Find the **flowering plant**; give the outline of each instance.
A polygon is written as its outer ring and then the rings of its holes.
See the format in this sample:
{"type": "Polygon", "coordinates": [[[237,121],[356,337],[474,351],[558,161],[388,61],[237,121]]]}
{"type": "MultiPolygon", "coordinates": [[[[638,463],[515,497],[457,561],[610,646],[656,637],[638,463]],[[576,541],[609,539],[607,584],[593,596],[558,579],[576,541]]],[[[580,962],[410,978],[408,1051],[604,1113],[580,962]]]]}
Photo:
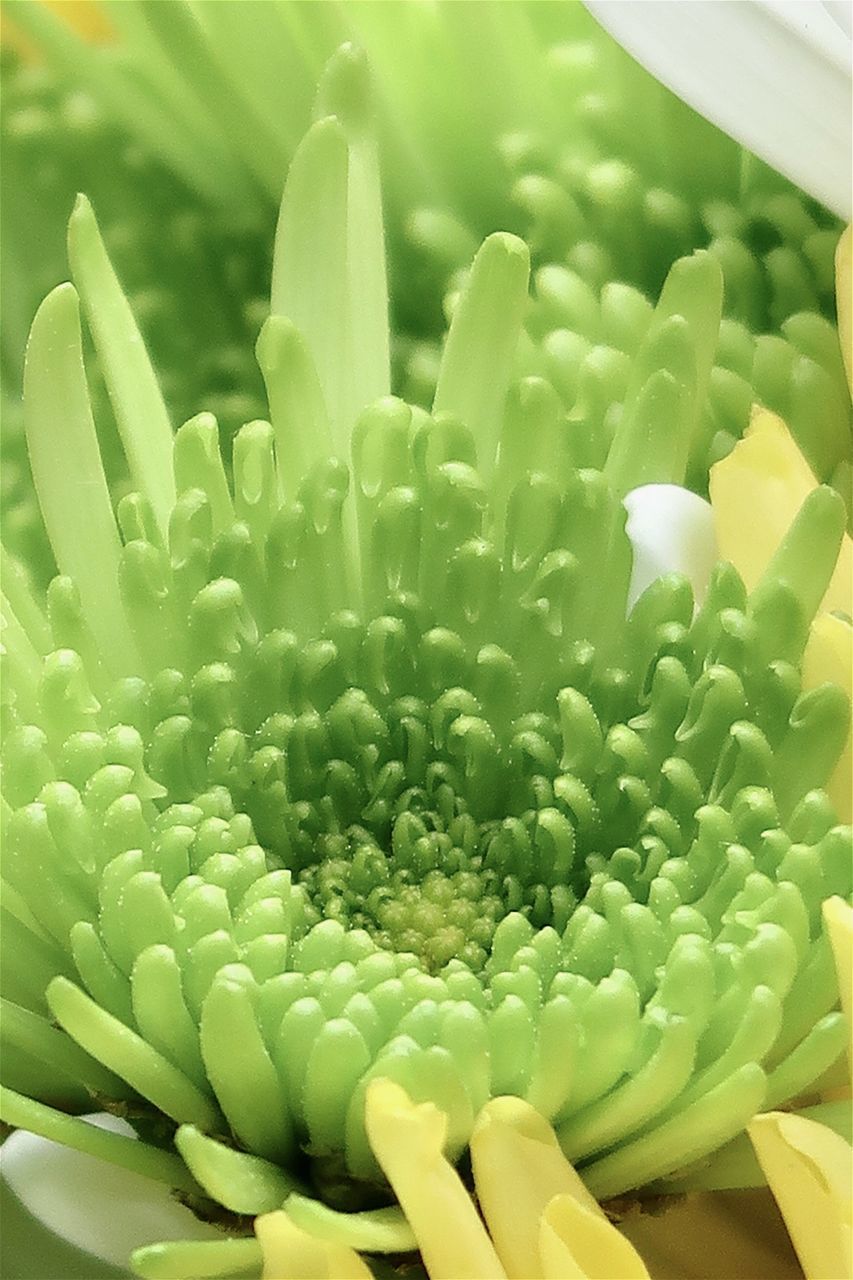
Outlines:
{"type": "MultiPolygon", "coordinates": [[[[215,415],[199,411],[178,429],[87,198],[77,200],[67,234],[73,280],[50,291],[33,320],[23,373],[23,431],[46,543],[27,566],[4,557],[4,1120],[170,1187],[184,1203],[184,1240],[139,1248],[132,1264],[142,1277],[368,1275],[418,1249],[430,1276],[647,1275],[643,1262],[597,1206],[623,1196],[781,1181],[780,1201],[810,1275],[846,1256],[840,1173],[849,1101],[793,1118],[776,1110],[816,1096],[848,1044],[832,949],[843,950],[850,885],[849,696],[843,689],[849,614],[849,410],[834,326],[816,312],[787,314],[768,252],[758,283],[735,235],[697,247],[697,210],[637,185],[637,174],[580,146],[557,163],[566,188],[544,174],[519,177],[513,195],[533,216],[527,239],[494,231],[449,283],[447,334],[389,331],[382,191],[368,60],[346,44],[321,73],[313,122],[293,151],[276,231],[270,303],[255,348],[269,408],[222,441],[215,415]],[[761,505],[768,448],[779,461],[775,493],[795,498],[777,526],[744,536],[761,505]],[[106,395],[93,408],[78,306],[82,301],[106,395]],[[818,1205],[809,1223],[788,1201],[792,1175],[818,1205]],[[92,1100],[123,1124],[106,1130],[76,1118],[92,1100]],[[487,1232],[458,1172],[468,1161],[487,1232]],[[122,448],[104,444],[108,400],[122,448]],[[784,335],[755,336],[745,322],[780,324],[784,335]],[[767,408],[788,409],[795,441],[767,408]],[[751,1121],[761,1169],[741,1136],[751,1121]],[[528,1198],[513,1217],[514,1177],[528,1198]],[[653,226],[665,243],[641,251],[653,226]]],[[[227,30],[247,57],[225,7],[175,4],[134,8],[186,58],[190,88],[210,90],[227,30]]],[[[185,103],[182,125],[261,183],[281,162],[236,125],[271,107],[254,83],[238,96],[222,100],[233,134],[208,133],[185,103]]],[[[470,246],[466,189],[449,137],[429,132],[419,151],[452,178],[451,214],[421,226],[421,248],[470,246]]],[[[149,43],[140,102],[186,102],[149,43]]],[[[823,255],[836,233],[815,209],[813,225],[777,269],[823,255]]],[[[63,57],[70,42],[39,8],[14,8],[63,57]]],[[[389,264],[412,261],[391,200],[389,264]]],[[[463,20],[453,7],[418,11],[433,35],[463,20]]],[[[384,26],[370,10],[363,41],[382,68],[384,26]]],[[[110,65],[89,49],[87,67],[109,100],[110,65]]],[[[788,188],[774,207],[783,225],[806,203],[788,188]]],[[[168,164],[186,167],[187,149],[156,134],[168,164]]],[[[571,83],[584,73],[580,46],[568,57],[571,83]]],[[[299,26],[303,11],[285,4],[274,11],[299,26]]],[[[634,68],[630,91],[654,93],[634,68]]]]}

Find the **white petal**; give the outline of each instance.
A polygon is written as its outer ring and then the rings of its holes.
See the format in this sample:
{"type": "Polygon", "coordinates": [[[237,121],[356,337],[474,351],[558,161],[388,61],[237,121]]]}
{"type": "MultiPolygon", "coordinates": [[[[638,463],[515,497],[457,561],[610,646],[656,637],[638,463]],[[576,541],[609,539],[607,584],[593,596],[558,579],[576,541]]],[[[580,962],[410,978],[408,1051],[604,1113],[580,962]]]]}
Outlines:
{"type": "Polygon", "coordinates": [[[693,108],[846,220],[851,214],[851,52],[849,4],[826,5],[810,0],[752,0],[740,3],[706,0],[676,3],[671,0],[584,0],[598,21],[648,70],[693,108]]]}
{"type": "Polygon", "coordinates": [[[822,0],[823,7],[849,38],[853,39],[853,2],[849,0],[822,0]]]}
{"type": "MultiPolygon", "coordinates": [[[[30,1213],[49,1229],[77,1248],[93,1254],[107,1262],[127,1268],[130,1252],[143,1245],[174,1239],[218,1239],[217,1229],[198,1221],[190,1211],[174,1199],[165,1185],[19,1129],[11,1134],[0,1150],[0,1166],[5,1180],[30,1213]]],[[[122,1120],[106,1115],[82,1117],[103,1128],[133,1136],[133,1131],[122,1120]]]]}
{"type": "Polygon", "coordinates": [[[669,484],[649,484],[631,491],[623,501],[628,512],[627,533],[633,547],[634,561],[628,601],[629,609],[652,582],[663,574],[675,572],[685,575],[691,582],[697,606],[704,601],[713,568],[718,558],[711,504],[704,499],[680,486],[669,484]]]}

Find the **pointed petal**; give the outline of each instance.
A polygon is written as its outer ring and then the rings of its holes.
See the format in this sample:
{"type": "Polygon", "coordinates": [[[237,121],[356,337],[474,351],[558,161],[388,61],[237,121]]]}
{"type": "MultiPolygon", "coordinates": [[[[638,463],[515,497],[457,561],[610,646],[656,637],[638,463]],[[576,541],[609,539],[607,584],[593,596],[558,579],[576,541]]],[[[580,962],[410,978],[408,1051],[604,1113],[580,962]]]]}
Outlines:
{"type": "Polygon", "coordinates": [[[322,1239],[372,1253],[405,1253],[417,1249],[417,1242],[401,1210],[396,1206],[350,1213],[337,1211],[319,1201],[293,1192],[284,1204],[288,1215],[297,1226],[322,1239]]]}
{"type": "Polygon", "coordinates": [[[260,1245],[254,1236],[227,1236],[221,1233],[218,1239],[165,1241],[136,1250],[130,1260],[131,1269],[144,1280],[185,1280],[188,1275],[195,1280],[242,1275],[247,1271],[256,1276],[261,1266],[262,1258],[260,1245]]]}
{"type": "Polygon", "coordinates": [[[271,314],[288,318],[304,340],[319,375],[325,401],[333,426],[333,437],[338,448],[346,437],[346,424],[341,421],[346,344],[345,322],[346,282],[348,148],[345,134],[339,122],[331,117],[315,123],[306,134],[291,163],[283,195],[275,242],[271,295],[271,314]]]}
{"type": "Polygon", "coordinates": [[[94,425],[83,363],[78,297],[72,285],[62,283],[45,298],[35,316],[27,347],[24,374],[24,419],[28,450],[37,494],[59,570],[75,580],[86,617],[98,641],[102,657],[117,671],[135,670],[135,648],[117,590],[120,543],[94,425]]]}
{"type": "Polygon", "coordinates": [[[346,43],[332,56],[323,71],[315,105],[316,118],[335,117],[344,129],[348,145],[347,214],[347,274],[348,384],[346,391],[350,427],[362,409],[390,392],[390,348],[385,244],[378,146],[375,135],[375,115],[370,70],[364,51],[346,43]]]}
{"type": "Polygon", "coordinates": [[[480,469],[488,476],[493,470],[512,365],[527,306],[530,262],[528,249],[524,242],[507,233],[494,233],[485,240],[474,259],[469,279],[457,303],[445,344],[433,406],[433,412],[445,411],[459,417],[471,431],[476,441],[480,469]]]}
{"type": "Polygon", "coordinates": [[[188,1167],[208,1194],[216,1201],[235,1213],[256,1214],[279,1208],[294,1188],[295,1182],[282,1168],[247,1152],[237,1150],[217,1141],[191,1125],[182,1125],[177,1132],[175,1142],[188,1167]]]}
{"type": "Polygon", "coordinates": [[[169,518],[176,498],[172,460],[173,432],[159,384],[132,311],[105,248],[92,206],[84,195],[79,194],[68,226],[68,256],[105,376],[108,391],[133,480],[141,493],[149,500],[163,539],[167,536],[169,518]]]}

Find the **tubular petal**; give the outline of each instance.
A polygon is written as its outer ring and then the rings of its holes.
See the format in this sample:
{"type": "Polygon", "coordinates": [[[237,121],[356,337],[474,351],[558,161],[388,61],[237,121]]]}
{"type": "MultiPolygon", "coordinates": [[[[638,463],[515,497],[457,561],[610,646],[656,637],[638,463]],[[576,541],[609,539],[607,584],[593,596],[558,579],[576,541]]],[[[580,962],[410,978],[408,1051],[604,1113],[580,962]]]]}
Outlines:
{"type": "Polygon", "coordinates": [[[600,1210],[593,1211],[572,1195],[559,1195],[550,1201],[541,1219],[539,1231],[539,1247],[545,1280],[618,1280],[648,1280],[649,1273],[635,1249],[608,1221],[600,1210]]]}
{"type": "MultiPolygon", "coordinates": [[[[750,591],[755,588],[806,497],[818,483],[782,419],[765,409],[755,407],[749,427],[729,455],[711,468],[710,491],[717,539],[721,557],[733,563],[750,591]]],[[[822,609],[852,613],[851,584],[853,580],[853,540],[845,533],[832,579],[822,602],[822,609]]]]}
{"type": "Polygon", "coordinates": [[[460,1179],[443,1154],[448,1119],[432,1104],[413,1105],[403,1088],[386,1079],[376,1079],[368,1086],[365,1104],[366,1126],[370,1144],[412,1227],[431,1280],[505,1280],[506,1274],[460,1179]]]}
{"type": "Polygon", "coordinates": [[[321,1240],[297,1227],[282,1210],[258,1217],[255,1221],[255,1231],[261,1245],[263,1256],[263,1280],[371,1280],[371,1273],[355,1251],[344,1246],[321,1240]]]}
{"type": "Polygon", "coordinates": [[[632,1247],[609,1222],[561,1151],[554,1129],[530,1106],[518,1098],[506,1097],[489,1101],[477,1118],[470,1145],[478,1201],[508,1276],[520,1280],[537,1280],[544,1276],[642,1277],[647,1275],[632,1247]],[[594,1257],[594,1270],[580,1270],[580,1264],[590,1266],[594,1257]],[[629,1259],[633,1259],[633,1269],[625,1269],[629,1259]]]}
{"type": "Polygon", "coordinates": [[[826,1127],[793,1114],[770,1112],[757,1117],[748,1128],[757,1156],[779,1206],[807,1277],[811,1280],[832,1280],[850,1275],[853,1270],[853,1222],[853,1151],[849,1143],[826,1127]]]}

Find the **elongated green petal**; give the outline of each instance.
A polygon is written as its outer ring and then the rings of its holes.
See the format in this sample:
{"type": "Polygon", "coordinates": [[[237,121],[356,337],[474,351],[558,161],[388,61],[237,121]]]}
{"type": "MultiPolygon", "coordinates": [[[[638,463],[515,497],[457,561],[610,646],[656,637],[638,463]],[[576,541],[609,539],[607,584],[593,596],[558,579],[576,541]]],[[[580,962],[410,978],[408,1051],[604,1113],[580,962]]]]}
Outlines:
{"type": "Polygon", "coordinates": [[[335,116],[344,129],[348,145],[346,244],[347,368],[348,384],[345,392],[349,427],[362,409],[390,392],[388,298],[378,149],[374,133],[372,93],[368,63],[364,52],[346,44],[328,61],[318,88],[315,117],[335,116]]]}
{"type": "Polygon", "coordinates": [[[789,529],[766,568],[750,602],[755,610],[776,583],[784,584],[794,593],[802,609],[805,621],[810,622],[819,607],[833,574],[846,525],[846,514],[842,499],[827,486],[820,486],[808,494],[789,529]]]}
{"type": "Polygon", "coordinates": [[[768,1075],[766,1109],[771,1110],[803,1093],[831,1067],[844,1053],[849,1041],[850,1032],[844,1015],[840,1013],[830,1013],[815,1023],[805,1039],[768,1075]]]}
{"type": "Polygon", "coordinates": [[[275,432],[277,473],[282,496],[294,500],[312,466],[332,449],[327,410],[316,367],[304,339],[294,324],[284,316],[273,315],[265,322],[257,342],[257,358],[265,380],[270,407],[270,417],[275,432]]]}
{"type": "Polygon", "coordinates": [[[0,1117],[7,1124],[26,1129],[41,1136],[191,1194],[198,1194],[199,1188],[181,1160],[175,1155],[121,1134],[111,1133],[46,1106],[0,1086],[0,1117]]]}
{"type": "Polygon", "coordinates": [[[243,1214],[265,1213],[281,1207],[297,1185],[297,1181],[280,1167],[258,1157],[235,1150],[207,1136],[191,1125],[182,1125],[176,1135],[175,1142],[188,1167],[211,1197],[233,1212],[243,1214]]]}
{"type": "MultiPolygon", "coordinates": [[[[747,1132],[743,1132],[726,1144],[709,1159],[699,1162],[693,1167],[660,1182],[661,1192],[676,1194],[693,1191],[738,1189],[763,1186],[767,1180],[756,1156],[753,1145],[747,1132]]],[[[853,1103],[849,1100],[814,1105],[791,1113],[826,1126],[849,1143],[853,1140],[853,1103]]]]}
{"type": "Polygon", "coordinates": [[[73,286],[64,283],[50,293],[36,314],[28,344],[24,376],[24,409],[27,444],[40,505],[59,569],[75,580],[86,615],[108,667],[119,673],[134,669],[135,648],[117,590],[120,544],[95,432],[83,366],[78,300],[73,286]]]}
{"type": "Polygon", "coordinates": [[[314,124],[303,140],[292,161],[284,191],[276,234],[271,294],[271,315],[288,317],[302,336],[317,368],[331,423],[334,446],[345,459],[348,423],[345,418],[347,344],[347,270],[348,148],[343,127],[330,117],[314,124]]]}
{"type": "Polygon", "coordinates": [[[302,1229],[330,1242],[373,1253],[405,1253],[417,1248],[416,1238],[401,1209],[397,1207],[351,1213],[338,1212],[319,1201],[293,1192],[283,1206],[291,1220],[302,1229]]]}
{"type": "Polygon", "coordinates": [[[617,491],[623,495],[631,489],[648,484],[681,484],[685,474],[689,441],[689,422],[685,422],[687,391],[665,370],[658,370],[645,384],[630,412],[626,408],[620,421],[614,443],[609,453],[605,470],[617,491]]]}
{"type": "Polygon", "coordinates": [[[48,989],[48,1002],[57,1020],[80,1045],[114,1071],[168,1115],[180,1122],[194,1122],[205,1128],[217,1129],[221,1122],[217,1109],[183,1074],[130,1029],[102,1009],[71,982],[61,977],[53,980],[48,989]]]}
{"type": "Polygon", "coordinates": [[[145,1280],[184,1280],[190,1275],[200,1280],[211,1280],[218,1277],[234,1278],[244,1273],[257,1274],[262,1262],[261,1247],[256,1238],[252,1237],[226,1237],[219,1241],[176,1241],[142,1247],[133,1253],[130,1260],[131,1268],[145,1280]]]}
{"type": "Polygon", "coordinates": [[[0,1015],[4,1040],[32,1054],[49,1065],[55,1066],[83,1084],[94,1094],[106,1096],[120,1096],[127,1093],[125,1086],[111,1073],[94,1060],[73,1041],[38,1015],[4,998],[0,1000],[0,1015]]]}
{"type": "Polygon", "coordinates": [[[584,1170],[584,1180],[589,1190],[599,1199],[619,1194],[643,1180],[661,1176],[683,1163],[721,1145],[744,1127],[761,1105],[766,1089],[766,1077],[757,1064],[747,1064],[720,1085],[678,1115],[614,1153],[597,1161],[584,1170]]]}
{"type": "Polygon", "coordinates": [[[666,1105],[679,1093],[689,1078],[695,1055],[695,1038],[690,1028],[682,1018],[670,1018],[662,1027],[658,1046],[648,1061],[615,1090],[557,1128],[560,1143],[569,1158],[574,1160],[612,1145],[615,1141],[636,1130],[662,1106],[666,1105]]]}
{"type": "Polygon", "coordinates": [[[132,312],[105,249],[91,205],[85,195],[79,195],[67,229],[69,260],[103,368],[115,416],[134,482],[150,503],[163,539],[166,535],[169,517],[176,497],[172,467],[172,428],[159,385],[132,312]]]}
{"type": "Polygon", "coordinates": [[[527,302],[529,270],[529,253],[523,241],[504,233],[496,233],[487,238],[475,257],[470,278],[457,304],[446,341],[433,407],[434,412],[444,411],[458,416],[473,433],[477,446],[478,459],[485,474],[490,475],[493,469],[502,425],[504,404],[527,302]]]}
{"type": "Polygon", "coordinates": [[[285,1160],[292,1150],[293,1138],[291,1117],[272,1062],[261,1037],[246,985],[223,974],[218,976],[204,1002],[200,1028],[202,1054],[207,1072],[217,1097],[235,1132],[258,1153],[270,1159],[285,1160]],[[252,1091],[246,1091],[244,1082],[253,1079],[252,1091]]]}

